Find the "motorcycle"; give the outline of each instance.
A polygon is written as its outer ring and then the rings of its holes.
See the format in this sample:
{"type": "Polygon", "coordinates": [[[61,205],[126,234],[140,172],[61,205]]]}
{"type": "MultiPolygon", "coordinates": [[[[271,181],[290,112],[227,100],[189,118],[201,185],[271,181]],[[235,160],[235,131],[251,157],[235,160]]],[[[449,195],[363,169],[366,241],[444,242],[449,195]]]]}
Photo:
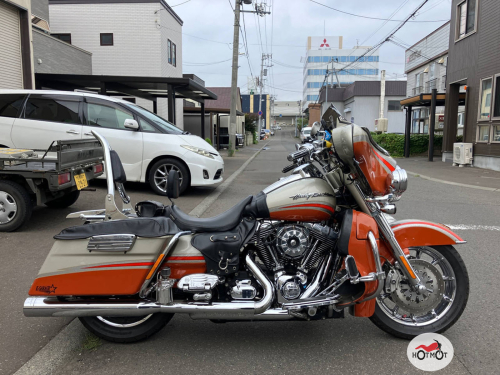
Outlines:
{"type": "MultiPolygon", "coordinates": [[[[84,224],[67,228],[55,236],[55,242],[30,289],[24,305],[24,315],[30,317],[78,317],[86,328],[103,339],[116,342],[133,342],[147,338],[162,329],[176,313],[187,314],[193,319],[209,319],[215,322],[242,321],[308,321],[343,318],[346,310],[355,317],[366,317],[383,330],[397,337],[408,339],[423,333],[445,331],[457,321],[465,309],[469,290],[469,281],[465,264],[454,246],[466,242],[445,225],[419,220],[390,221],[388,215],[396,212],[395,204],[407,189],[407,174],[386,151],[374,142],[368,130],[342,120],[331,132],[331,143],[321,139],[301,146],[287,157],[291,164],[282,172],[294,171],[253,196],[249,196],[227,211],[213,218],[198,218],[187,215],[171,201],[179,196],[179,176],[173,169],[166,177],[171,206],[152,201],[139,202],[134,208],[123,187],[126,177],[118,155],[98,132],[92,132],[104,147],[107,190],[104,209],[72,213],[67,217],[83,219],[84,224]],[[123,202],[122,210],[115,204],[115,189],[123,202]]],[[[314,137],[322,126],[315,124],[311,132],[314,137]]]]}

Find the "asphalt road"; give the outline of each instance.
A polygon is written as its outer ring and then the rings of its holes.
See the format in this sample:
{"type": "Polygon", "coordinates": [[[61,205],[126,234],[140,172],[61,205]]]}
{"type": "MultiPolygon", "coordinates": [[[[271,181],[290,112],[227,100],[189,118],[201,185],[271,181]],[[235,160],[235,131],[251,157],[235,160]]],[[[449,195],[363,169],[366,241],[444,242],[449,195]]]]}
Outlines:
{"type": "MultiPolygon", "coordinates": [[[[206,321],[195,321],[177,314],[165,329],[145,342],[127,345],[122,345],[105,342],[94,351],[80,351],[60,370],[58,374],[121,374],[155,372],[166,374],[219,374],[306,373],[347,372],[361,374],[385,373],[416,374],[422,372],[412,367],[406,356],[408,341],[397,339],[381,331],[367,319],[349,317],[343,319],[314,322],[247,322],[216,324],[206,321]]],[[[462,317],[445,335],[454,345],[455,357],[450,365],[439,373],[448,374],[497,374],[500,363],[497,349],[500,344],[497,314],[500,303],[500,290],[497,286],[498,275],[500,231],[489,227],[500,225],[499,193],[441,184],[410,176],[408,190],[398,204],[397,219],[422,219],[449,224],[480,225],[482,229],[457,231],[468,243],[457,247],[468,268],[471,284],[469,303],[462,317]]],[[[5,246],[5,241],[0,241],[0,250],[3,260],[0,271],[4,276],[2,288],[3,303],[0,307],[2,332],[6,331],[1,340],[0,368],[6,368],[4,358],[9,360],[19,352],[41,345],[64,323],[56,319],[23,319],[20,306],[35,273],[48,250],[52,239],[33,236],[34,230],[16,237],[16,247],[5,246]],[[27,242],[31,243],[31,247],[17,247],[27,242]],[[20,261],[26,263],[25,267],[19,267],[20,261]]],[[[288,131],[281,131],[269,142],[269,148],[258,155],[239,178],[228,188],[204,215],[209,216],[222,212],[250,194],[255,194],[282,176],[281,168],[287,164],[286,155],[294,149],[294,140],[288,131]]],[[[64,226],[59,219],[52,222],[53,233],[64,226]]]]}

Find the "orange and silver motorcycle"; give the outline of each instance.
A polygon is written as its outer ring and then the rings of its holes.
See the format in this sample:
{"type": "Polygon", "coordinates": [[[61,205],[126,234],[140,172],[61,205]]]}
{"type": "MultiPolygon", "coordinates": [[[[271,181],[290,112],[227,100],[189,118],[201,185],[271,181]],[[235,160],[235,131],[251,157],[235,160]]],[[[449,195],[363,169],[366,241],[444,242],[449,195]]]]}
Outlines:
{"type": "MultiPolygon", "coordinates": [[[[444,225],[418,220],[391,221],[388,214],[395,213],[395,204],[407,187],[407,175],[385,151],[373,141],[368,130],[339,119],[330,143],[322,140],[301,146],[287,158],[293,164],[283,170],[294,173],[281,179],[254,196],[249,196],[221,215],[211,218],[190,217],[174,204],[168,206],[152,201],[140,202],[133,208],[122,184],[126,179],[119,157],[99,134],[94,133],[104,147],[108,189],[104,209],[70,214],[85,221],[84,225],[70,227],[55,236],[55,242],[30,290],[24,305],[24,314],[29,317],[78,317],[89,330],[104,339],[119,342],[131,342],[147,338],[165,326],[175,313],[187,314],[193,319],[209,319],[216,322],[249,320],[283,321],[288,320],[309,321],[344,317],[345,310],[357,317],[368,317],[381,329],[398,337],[409,338],[428,332],[443,332],[458,320],[466,306],[469,288],[468,274],[464,263],[454,246],[466,242],[444,225]],[[115,187],[123,201],[123,208],[118,210],[114,199],[115,187]]],[[[171,170],[167,178],[169,199],[178,197],[178,174],[171,170]]],[[[320,125],[314,125],[312,136],[319,131],[320,125]]]]}

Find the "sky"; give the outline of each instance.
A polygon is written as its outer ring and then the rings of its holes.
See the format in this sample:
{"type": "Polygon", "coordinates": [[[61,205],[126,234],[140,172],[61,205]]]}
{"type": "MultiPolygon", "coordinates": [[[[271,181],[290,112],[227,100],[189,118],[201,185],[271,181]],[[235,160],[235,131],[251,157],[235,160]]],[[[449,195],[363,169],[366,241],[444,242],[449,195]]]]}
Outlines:
{"type": "MultiPolygon", "coordinates": [[[[351,48],[357,44],[372,46],[381,41],[419,6],[425,0],[314,0],[318,3],[308,0],[257,0],[266,3],[271,14],[262,17],[249,13],[242,13],[241,23],[238,85],[244,94],[247,89],[247,77],[260,75],[261,53],[272,54],[273,66],[268,69],[268,77],[264,91],[276,96],[276,101],[302,99],[302,70],[308,36],[343,36],[343,48],[351,48]],[[358,17],[342,13],[317,4],[321,3],[342,11],[366,17],[397,20],[387,22],[383,20],[358,17]],[[248,42],[248,54],[242,39],[242,33],[246,35],[248,42]]],[[[183,74],[195,74],[205,81],[207,87],[231,86],[232,47],[234,18],[233,9],[235,0],[166,0],[184,22],[182,40],[183,74]]],[[[451,17],[451,0],[428,0],[411,21],[438,21],[434,22],[408,22],[395,35],[399,43],[411,46],[442,25],[451,17]]],[[[405,49],[392,43],[384,43],[379,51],[380,59],[379,70],[386,69],[386,79],[404,79],[405,49]]],[[[244,10],[253,10],[251,5],[243,5],[244,10]]]]}

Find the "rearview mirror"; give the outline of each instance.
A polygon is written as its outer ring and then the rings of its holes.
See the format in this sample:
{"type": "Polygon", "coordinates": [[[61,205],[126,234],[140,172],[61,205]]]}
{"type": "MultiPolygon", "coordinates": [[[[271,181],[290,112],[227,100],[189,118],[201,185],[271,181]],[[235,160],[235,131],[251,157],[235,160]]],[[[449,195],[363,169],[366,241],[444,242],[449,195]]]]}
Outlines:
{"type": "Polygon", "coordinates": [[[138,130],[139,128],[139,126],[137,121],[133,119],[126,119],[124,122],[124,127],[128,129],[134,130],[138,130]]]}
{"type": "Polygon", "coordinates": [[[311,131],[311,137],[315,137],[317,133],[321,130],[321,124],[318,122],[314,122],[311,131]]]}
{"type": "Polygon", "coordinates": [[[167,179],[167,189],[166,193],[168,198],[173,199],[175,199],[179,197],[180,193],[180,186],[179,176],[178,172],[172,169],[169,173],[167,179]]]}

